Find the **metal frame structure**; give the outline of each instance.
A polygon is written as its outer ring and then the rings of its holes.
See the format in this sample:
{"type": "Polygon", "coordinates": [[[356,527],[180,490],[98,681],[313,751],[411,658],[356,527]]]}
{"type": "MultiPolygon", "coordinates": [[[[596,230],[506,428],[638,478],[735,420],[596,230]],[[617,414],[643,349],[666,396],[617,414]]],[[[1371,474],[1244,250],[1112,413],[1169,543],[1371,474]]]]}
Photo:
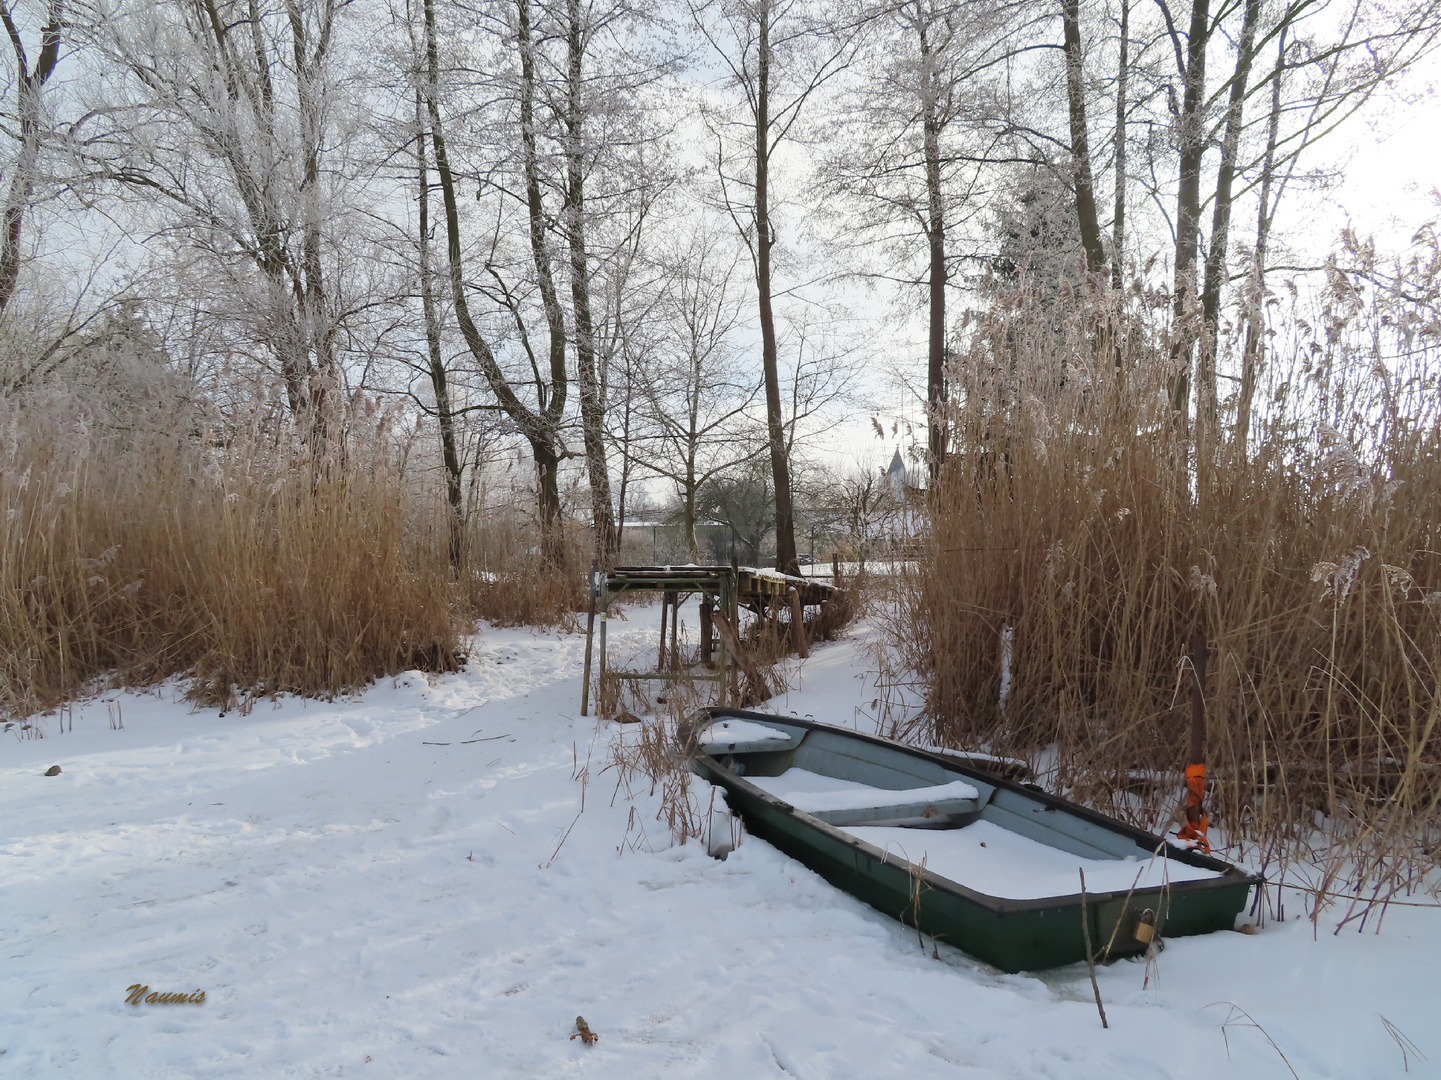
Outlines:
{"type": "MultiPolygon", "coordinates": [[[[593,566],[590,586],[591,604],[588,620],[581,707],[581,715],[588,715],[597,614],[599,618],[599,646],[596,687],[597,707],[607,671],[607,629],[609,606],[614,599],[627,592],[661,592],[670,610],[670,653],[672,665],[678,657],[678,609],[683,600],[693,594],[702,595],[702,630],[703,652],[710,643],[709,611],[720,611],[732,628],[736,628],[739,607],[745,606],[760,613],[773,603],[786,601],[792,588],[796,589],[803,607],[820,605],[835,597],[839,591],[831,585],[746,566],[623,566],[604,571],[593,566]]],[[[609,671],[614,678],[663,681],[712,681],[718,683],[720,704],[726,704],[737,667],[722,635],[719,641],[714,674],[698,674],[687,671],[666,671],[665,614],[663,610],[660,654],[657,672],[609,671]]]]}

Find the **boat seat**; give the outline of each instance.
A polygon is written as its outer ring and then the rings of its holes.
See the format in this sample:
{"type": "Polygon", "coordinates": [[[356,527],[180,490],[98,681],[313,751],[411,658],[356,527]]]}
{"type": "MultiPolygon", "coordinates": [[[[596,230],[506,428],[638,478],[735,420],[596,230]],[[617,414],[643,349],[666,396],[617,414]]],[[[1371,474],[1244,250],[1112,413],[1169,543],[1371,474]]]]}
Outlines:
{"type": "Polygon", "coordinates": [[[927,801],[919,801],[874,807],[808,811],[812,816],[832,826],[841,827],[864,825],[894,825],[909,821],[937,823],[951,817],[977,813],[982,809],[977,799],[951,798],[927,801]]]}
{"type": "Polygon", "coordinates": [[[770,739],[750,741],[720,742],[701,742],[699,748],[712,757],[719,758],[724,755],[730,755],[793,750],[802,742],[799,736],[783,740],[774,740],[770,739]]]}
{"type": "Polygon", "coordinates": [[[798,792],[782,797],[796,809],[837,827],[867,824],[895,824],[903,822],[940,823],[953,816],[978,813],[983,803],[980,791],[972,784],[958,778],[946,784],[892,790],[872,788],[798,792]]]}
{"type": "Polygon", "coordinates": [[[793,750],[800,745],[805,732],[795,732],[726,716],[700,732],[696,743],[702,751],[716,758],[727,755],[793,750]]]}

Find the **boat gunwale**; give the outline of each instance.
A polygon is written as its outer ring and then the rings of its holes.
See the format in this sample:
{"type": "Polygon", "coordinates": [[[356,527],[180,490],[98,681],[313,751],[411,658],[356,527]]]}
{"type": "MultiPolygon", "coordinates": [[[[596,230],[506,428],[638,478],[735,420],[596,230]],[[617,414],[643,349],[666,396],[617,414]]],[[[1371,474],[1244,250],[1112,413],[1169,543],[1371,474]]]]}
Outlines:
{"type": "MultiPolygon", "coordinates": [[[[1154,857],[1171,858],[1188,865],[1219,872],[1219,876],[1127,889],[1085,893],[1087,906],[1128,898],[1160,897],[1177,892],[1196,893],[1264,884],[1264,879],[1207,854],[1173,845],[1169,838],[1144,831],[1081,805],[982,770],[959,764],[961,759],[910,746],[903,743],[804,718],[715,706],[699,710],[689,721],[693,732],[718,719],[727,716],[762,722],[778,722],[841,735],[939,764],[965,777],[1009,791],[1084,820],[1135,841],[1138,848],[1149,849],[1154,857]]],[[[1083,900],[1080,892],[1025,899],[1009,898],[981,892],[855,837],[751,783],[697,746],[692,755],[693,762],[704,767],[726,791],[738,786],[741,794],[758,801],[776,812],[793,817],[829,838],[935,887],[998,913],[1042,911],[1077,907],[1083,900]]]]}

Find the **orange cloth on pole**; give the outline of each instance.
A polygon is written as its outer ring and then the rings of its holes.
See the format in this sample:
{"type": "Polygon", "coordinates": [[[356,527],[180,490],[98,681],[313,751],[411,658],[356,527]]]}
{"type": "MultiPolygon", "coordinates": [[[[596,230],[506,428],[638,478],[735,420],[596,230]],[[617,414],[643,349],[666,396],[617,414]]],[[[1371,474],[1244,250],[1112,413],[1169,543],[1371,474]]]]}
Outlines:
{"type": "Polygon", "coordinates": [[[1185,819],[1178,832],[1178,839],[1192,841],[1204,854],[1210,852],[1207,836],[1209,822],[1203,806],[1206,777],[1206,768],[1204,764],[1192,764],[1185,767],[1186,790],[1185,819]]]}

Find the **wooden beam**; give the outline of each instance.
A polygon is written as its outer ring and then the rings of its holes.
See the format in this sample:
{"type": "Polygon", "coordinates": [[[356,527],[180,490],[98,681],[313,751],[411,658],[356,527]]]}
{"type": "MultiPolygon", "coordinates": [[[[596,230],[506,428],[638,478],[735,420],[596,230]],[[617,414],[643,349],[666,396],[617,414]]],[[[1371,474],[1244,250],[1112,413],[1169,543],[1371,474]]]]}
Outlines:
{"type": "Polygon", "coordinates": [[[723,613],[716,611],[711,618],[716,630],[722,641],[733,656],[746,677],[752,701],[758,702],[767,700],[774,695],[748,650],[744,649],[729,621],[723,613]]]}
{"type": "Polygon", "coordinates": [[[799,590],[792,586],[788,591],[791,620],[791,636],[793,650],[803,659],[809,657],[809,644],[803,618],[803,610],[799,590]]]}

